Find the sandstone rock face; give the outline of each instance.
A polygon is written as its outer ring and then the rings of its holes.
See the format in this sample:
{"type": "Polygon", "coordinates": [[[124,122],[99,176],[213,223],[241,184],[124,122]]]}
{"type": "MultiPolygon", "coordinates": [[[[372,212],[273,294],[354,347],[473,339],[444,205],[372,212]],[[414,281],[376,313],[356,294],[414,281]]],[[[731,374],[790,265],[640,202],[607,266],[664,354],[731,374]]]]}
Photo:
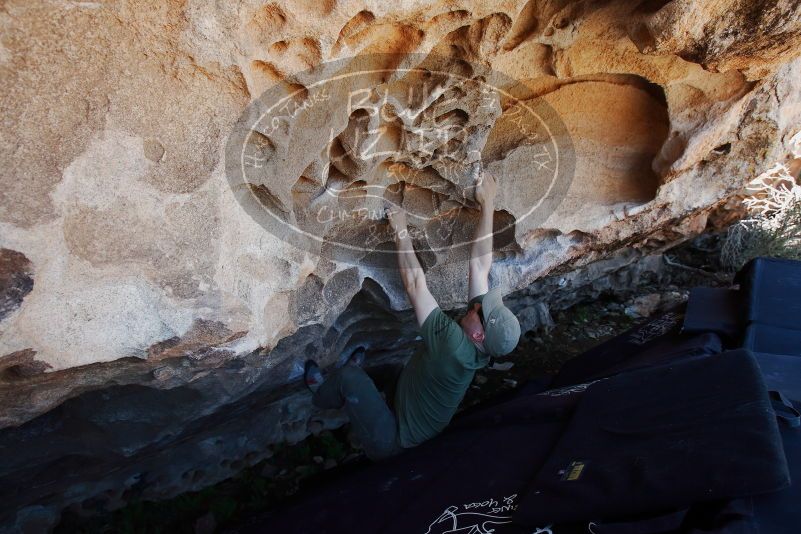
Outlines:
{"type": "MultiPolygon", "coordinates": [[[[385,288],[395,309],[407,306],[393,272],[328,261],[324,250],[305,250],[262,230],[237,202],[224,175],[224,143],[246,105],[277,84],[290,91],[304,88],[314,69],[329,69],[337,58],[384,70],[384,85],[397,93],[428,85],[423,76],[394,74],[412,66],[453,75],[439,84],[439,98],[428,102],[399,97],[393,113],[425,108],[437,119],[459,123],[459,134],[438,141],[437,150],[450,143],[454,150],[426,155],[412,142],[391,142],[391,161],[353,157],[331,161],[329,130],[351,155],[371,140],[369,122],[344,115],[341,101],[304,114],[290,130],[263,137],[275,153],[262,192],[284,212],[298,219],[315,189],[340,184],[355,194],[338,200],[335,209],[376,208],[375,195],[357,196],[369,187],[386,187],[393,166],[414,172],[390,181],[417,186],[401,200],[413,214],[431,211],[431,201],[464,208],[458,228],[468,236],[476,208],[464,190],[472,174],[449,173],[444,163],[479,159],[502,180],[497,216],[513,219],[510,239],[495,245],[505,256],[494,277],[507,291],[522,286],[588,250],[610,250],[632,236],[718,202],[768,162],[784,159],[799,115],[797,92],[800,8],[794,3],[721,2],[537,2],[500,3],[370,6],[344,2],[245,3],[224,8],[212,2],[104,5],[78,2],[53,9],[49,4],[9,2],[3,11],[3,95],[2,246],[25,255],[33,265],[35,287],[17,312],[3,320],[2,353],[31,349],[52,371],[130,356],[145,358],[153,345],[188,334],[200,320],[221,323],[227,330],[220,340],[238,333],[235,353],[271,346],[302,324],[330,322],[368,276],[385,288]],[[521,135],[519,105],[544,100],[562,121],[573,144],[575,167],[569,189],[545,220],[523,220],[539,148],[521,135]],[[495,72],[509,77],[495,85],[514,95],[481,107],[481,81],[495,72]],[[326,302],[306,298],[320,289],[326,302]]],[[[465,300],[460,266],[439,253],[428,260],[443,306],[451,307],[465,300]]],[[[348,223],[323,230],[326,240],[363,236],[348,223]]],[[[404,133],[426,126],[399,119],[396,127],[404,133]]]]}
{"type": "Polygon", "coordinates": [[[762,78],[793,55],[801,42],[801,5],[791,2],[719,1],[680,0],[668,2],[644,2],[638,10],[642,15],[632,27],[632,38],[643,51],[664,54],[675,54],[688,61],[701,64],[706,68],[718,72],[738,70],[752,80],[762,78]]]}
{"type": "MultiPolygon", "coordinates": [[[[353,296],[367,292],[388,312],[409,308],[395,272],[376,263],[370,251],[343,257],[332,248],[369,242],[371,251],[392,251],[387,228],[374,218],[319,221],[309,213],[378,213],[383,197],[402,204],[412,215],[432,291],[444,309],[463,305],[467,292],[464,248],[477,214],[472,192],[478,164],[498,176],[496,259],[491,280],[508,294],[550,274],[567,272],[628,250],[654,251],[727,219],[728,203],[749,180],[778,162],[793,164],[801,157],[801,7],[794,1],[723,0],[621,1],[513,0],[370,3],[341,0],[138,2],[51,2],[12,0],[0,7],[0,81],[3,121],[0,133],[0,425],[20,425],[77,394],[113,384],[162,390],[204,386],[204,414],[257,392],[276,396],[295,376],[306,347],[327,365],[357,343],[390,350],[411,331],[368,318],[337,328],[353,296]],[[339,83],[326,94],[315,83],[360,68],[359,86],[390,97],[379,109],[374,99],[353,106],[339,83]],[[259,172],[248,183],[232,181],[231,139],[244,128],[259,172]],[[301,110],[275,128],[247,121],[264,110],[264,92],[285,97],[301,110]],[[558,195],[539,179],[543,165],[557,161],[538,132],[549,123],[563,148],[558,195]],[[318,238],[305,241],[265,226],[269,212],[318,238]],[[538,123],[522,110],[537,110],[552,118],[538,123]],[[369,147],[385,156],[365,156],[369,147]]],[[[193,420],[197,412],[172,413],[171,425],[193,420]]]]}

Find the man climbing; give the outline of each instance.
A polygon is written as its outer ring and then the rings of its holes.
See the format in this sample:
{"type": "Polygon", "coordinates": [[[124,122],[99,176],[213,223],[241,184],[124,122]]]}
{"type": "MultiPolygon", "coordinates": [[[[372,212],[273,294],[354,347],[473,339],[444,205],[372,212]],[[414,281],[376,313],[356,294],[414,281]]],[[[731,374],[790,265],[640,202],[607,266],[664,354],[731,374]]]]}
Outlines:
{"type": "Polygon", "coordinates": [[[427,287],[425,274],[416,256],[407,228],[406,213],[400,208],[387,209],[387,214],[397,245],[400,276],[416,316],[424,343],[409,360],[398,378],[394,395],[389,398],[392,408],[384,401],[372,380],[359,366],[350,364],[336,370],[326,380],[313,360],[306,361],[304,377],[306,384],[313,393],[313,403],[320,408],[346,408],[354,433],[361,442],[368,457],[376,460],[395,455],[404,449],[416,446],[440,433],[450,422],[474,377],[475,371],[486,366],[490,357],[504,356],[514,349],[520,337],[519,322],[512,312],[504,306],[498,289],[489,290],[488,278],[492,260],[492,232],[496,181],[489,173],[484,173],[476,188],[475,197],[481,208],[476,234],[472,243],[469,264],[469,300],[467,312],[456,322],[443,313],[427,287]]]}

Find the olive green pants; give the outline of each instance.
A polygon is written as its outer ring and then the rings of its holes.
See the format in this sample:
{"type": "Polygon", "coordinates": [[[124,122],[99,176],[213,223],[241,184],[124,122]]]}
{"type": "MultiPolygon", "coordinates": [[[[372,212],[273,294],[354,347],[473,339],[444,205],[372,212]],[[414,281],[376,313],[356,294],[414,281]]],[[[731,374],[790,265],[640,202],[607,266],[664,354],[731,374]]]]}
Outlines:
{"type": "Polygon", "coordinates": [[[402,451],[398,437],[397,421],[395,415],[381,395],[374,382],[363,369],[352,365],[346,365],[335,370],[326,378],[313,397],[314,406],[325,409],[333,409],[344,408],[349,417],[353,434],[361,443],[367,456],[374,461],[394,456],[402,451]]]}

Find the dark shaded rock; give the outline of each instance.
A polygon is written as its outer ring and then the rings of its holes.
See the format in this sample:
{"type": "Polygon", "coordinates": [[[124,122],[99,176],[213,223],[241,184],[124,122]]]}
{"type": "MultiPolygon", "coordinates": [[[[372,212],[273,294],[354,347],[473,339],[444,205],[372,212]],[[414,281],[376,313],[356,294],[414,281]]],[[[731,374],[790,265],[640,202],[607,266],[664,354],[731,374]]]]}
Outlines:
{"type": "Polygon", "coordinates": [[[322,467],[326,470],[330,469],[335,468],[338,464],[335,459],[330,458],[326,459],[322,467]]]}
{"type": "Polygon", "coordinates": [[[170,379],[176,375],[176,371],[171,368],[172,367],[167,366],[163,366],[153,370],[153,377],[157,380],[162,381],[170,379]]]}
{"type": "Polygon", "coordinates": [[[278,468],[270,463],[265,463],[260,471],[260,475],[265,478],[271,478],[275,476],[278,472],[278,468]]]}
{"type": "Polygon", "coordinates": [[[25,349],[0,357],[0,378],[4,381],[12,381],[27,378],[42,373],[51,366],[44,362],[34,360],[36,351],[29,349],[25,349]]]}
{"type": "Polygon", "coordinates": [[[195,534],[211,534],[216,531],[217,523],[214,514],[210,512],[198,518],[195,522],[194,527],[195,534]]]}
{"type": "Polygon", "coordinates": [[[24,254],[3,247],[0,251],[0,321],[19,307],[26,295],[32,290],[34,282],[32,264],[24,254]]]}

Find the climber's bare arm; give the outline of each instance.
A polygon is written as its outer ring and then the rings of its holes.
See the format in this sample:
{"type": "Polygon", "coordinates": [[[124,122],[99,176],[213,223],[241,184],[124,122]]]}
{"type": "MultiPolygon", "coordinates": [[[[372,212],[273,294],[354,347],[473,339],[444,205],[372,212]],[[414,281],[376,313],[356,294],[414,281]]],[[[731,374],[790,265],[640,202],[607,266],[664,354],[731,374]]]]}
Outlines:
{"type": "Polygon", "coordinates": [[[494,177],[489,172],[483,172],[476,188],[475,197],[480,206],[480,214],[475,236],[471,248],[471,256],[469,262],[469,299],[487,293],[489,289],[488,279],[492,261],[493,224],[494,204],[497,187],[494,177]]]}
{"type": "Polygon", "coordinates": [[[428,316],[438,305],[427,286],[424,272],[415,253],[412,242],[407,229],[406,213],[401,209],[393,207],[387,209],[387,215],[394,234],[397,247],[399,269],[401,278],[408,296],[414,308],[418,324],[422,326],[428,316]]]}

